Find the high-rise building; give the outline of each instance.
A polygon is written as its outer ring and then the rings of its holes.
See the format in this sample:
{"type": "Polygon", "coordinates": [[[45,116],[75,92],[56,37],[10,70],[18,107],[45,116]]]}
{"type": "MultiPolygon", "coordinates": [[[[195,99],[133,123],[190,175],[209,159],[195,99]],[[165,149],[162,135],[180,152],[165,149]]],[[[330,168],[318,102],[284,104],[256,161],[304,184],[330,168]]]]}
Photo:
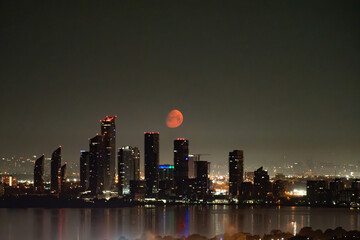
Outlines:
{"type": "Polygon", "coordinates": [[[64,166],[63,164],[60,170],[60,182],[61,186],[60,184],[61,188],[60,189],[62,190],[59,190],[64,192],[66,189],[65,190],[66,179],[66,175],[67,163],[65,162],[64,166]]]}
{"type": "Polygon", "coordinates": [[[105,170],[104,157],[103,136],[99,135],[96,136],[90,139],[89,146],[90,151],[89,152],[89,164],[90,162],[89,168],[90,172],[89,181],[89,190],[94,194],[101,193],[104,189],[105,170]]]}
{"type": "Polygon", "coordinates": [[[119,195],[126,195],[130,193],[130,181],[134,180],[139,182],[140,178],[140,152],[138,148],[129,146],[125,146],[118,150],[118,191],[119,195]]]}
{"type": "Polygon", "coordinates": [[[192,179],[196,177],[196,174],[195,163],[198,159],[198,156],[196,155],[189,154],[188,157],[189,161],[188,159],[188,178],[192,179]]]}
{"type": "Polygon", "coordinates": [[[177,138],[174,142],[174,175],[175,179],[187,179],[188,177],[188,171],[189,169],[188,164],[189,156],[188,158],[189,148],[189,141],[183,138],[177,138]]]}
{"type": "Polygon", "coordinates": [[[267,171],[263,170],[263,167],[261,167],[255,171],[254,174],[254,184],[255,198],[260,199],[265,199],[268,193],[271,192],[270,185],[269,176],[267,171]]]}
{"type": "Polygon", "coordinates": [[[115,175],[117,172],[116,167],[117,169],[116,158],[116,131],[115,122],[116,116],[110,117],[107,116],[104,120],[101,120],[101,135],[103,136],[104,156],[104,165],[105,169],[104,182],[104,189],[106,190],[110,190],[111,186],[115,179],[115,175]]]}
{"type": "Polygon", "coordinates": [[[51,193],[55,194],[59,193],[60,187],[60,181],[61,155],[61,146],[60,146],[52,153],[51,162],[51,193]]]}
{"type": "Polygon", "coordinates": [[[243,151],[241,150],[235,150],[231,152],[229,152],[229,194],[233,196],[239,196],[241,184],[243,182],[244,164],[244,160],[243,151]]]}
{"type": "Polygon", "coordinates": [[[34,167],[34,189],[35,193],[43,193],[44,191],[44,155],[40,156],[35,162],[34,167]]]}
{"type": "Polygon", "coordinates": [[[146,132],[144,133],[145,151],[145,178],[147,189],[147,195],[152,195],[157,194],[158,190],[158,183],[159,173],[158,169],[159,165],[159,133],[151,132],[146,132]]]}
{"type": "Polygon", "coordinates": [[[195,161],[197,173],[196,174],[196,194],[198,199],[205,199],[208,193],[209,193],[210,183],[209,175],[210,169],[210,163],[207,161],[195,161]]]}
{"type": "Polygon", "coordinates": [[[80,161],[80,182],[82,190],[84,191],[88,190],[89,186],[90,176],[90,155],[89,151],[82,150],[81,152],[80,161]]]}
{"type": "Polygon", "coordinates": [[[183,138],[177,138],[174,142],[174,170],[175,188],[175,192],[177,196],[182,196],[186,193],[188,174],[188,164],[189,156],[188,158],[189,148],[189,141],[183,138]]]}

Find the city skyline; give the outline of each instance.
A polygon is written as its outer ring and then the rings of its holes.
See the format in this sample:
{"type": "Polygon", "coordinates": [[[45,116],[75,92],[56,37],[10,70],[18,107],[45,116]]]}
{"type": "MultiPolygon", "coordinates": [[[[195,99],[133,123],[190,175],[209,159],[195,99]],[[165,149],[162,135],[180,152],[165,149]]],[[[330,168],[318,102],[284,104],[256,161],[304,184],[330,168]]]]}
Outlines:
{"type": "Polygon", "coordinates": [[[259,0],[141,1],[96,1],[42,2],[19,0],[1,2],[0,7],[0,172],[0,239],[58,240],[77,239],[95,240],[104,239],[272,240],[360,240],[360,0],[274,1],[259,0]]]}
{"type": "MultiPolygon", "coordinates": [[[[268,161],[268,159],[263,159],[265,160],[258,163],[255,162],[251,159],[248,164],[247,170],[252,170],[256,167],[261,165],[268,168],[272,165],[271,161],[268,161]]],[[[304,164],[309,164],[313,158],[304,158],[302,159],[293,159],[288,162],[282,161],[276,161],[280,166],[283,164],[299,164],[297,163],[304,164]]],[[[103,131],[103,123],[109,120],[112,122],[111,125],[114,125],[113,127],[115,134],[114,136],[117,136],[115,129],[115,121],[117,116],[110,117],[106,114],[105,119],[100,120],[101,123],[99,131],[96,131],[96,136],[99,135],[99,132],[103,131]]],[[[82,157],[81,156],[83,152],[85,148],[79,149],[79,153],[78,157],[79,158],[69,162],[74,165],[73,166],[74,169],[78,169],[80,165],[77,160],[82,157]]],[[[173,159],[166,161],[162,160],[161,153],[160,150],[159,159],[159,164],[172,164],[173,159]]],[[[223,153],[226,159],[222,162],[215,162],[215,164],[220,164],[224,163],[224,169],[229,168],[225,165],[229,164],[226,162],[228,157],[227,153],[223,153]]],[[[144,166],[144,155],[140,153],[141,171],[143,172],[145,171],[144,166]]],[[[127,144],[119,146],[114,143],[113,142],[113,146],[115,146],[115,151],[117,151],[124,147],[128,146],[127,144]]],[[[210,162],[211,162],[211,154],[199,154],[202,155],[206,155],[201,158],[204,158],[210,162]]],[[[317,161],[320,163],[337,163],[329,161],[329,159],[325,159],[324,161],[317,161]]],[[[356,159],[348,163],[352,163],[359,164],[360,160],[356,159]]],[[[185,138],[174,137],[176,138],[171,139],[170,142],[180,139],[187,139],[185,138]]],[[[168,142],[166,143],[159,141],[159,145],[168,145],[168,142]]],[[[279,158],[283,158],[284,161],[286,157],[287,159],[287,154],[282,155],[284,156],[279,156],[279,158]]],[[[144,151],[143,145],[138,146],[134,146],[144,151]]],[[[192,150],[189,155],[193,154],[197,155],[196,151],[192,150]]],[[[10,156],[14,156],[19,157],[24,155],[18,154],[14,154],[10,156]]],[[[171,151],[171,155],[173,153],[173,149],[171,148],[164,151],[171,151]]],[[[62,150],[63,153],[63,145],[59,145],[62,150]]],[[[30,154],[32,156],[38,156],[40,155],[30,154]]],[[[44,155],[52,155],[50,154],[43,154],[44,155]]],[[[116,159],[118,154],[115,154],[116,159]]],[[[204,152],[211,152],[211,150],[204,152]]],[[[341,161],[341,163],[347,163],[342,161],[341,161]]],[[[46,151],[41,152],[47,152],[51,150],[46,151]]],[[[106,133],[102,134],[105,136],[106,133]]],[[[229,147],[228,151],[231,149],[229,147]]],[[[115,165],[117,169],[117,164],[115,165]]],[[[117,171],[116,169],[113,171],[117,171]]],[[[156,132],[159,133],[161,132],[156,132]]],[[[116,161],[117,162],[117,158],[116,161]]]]}

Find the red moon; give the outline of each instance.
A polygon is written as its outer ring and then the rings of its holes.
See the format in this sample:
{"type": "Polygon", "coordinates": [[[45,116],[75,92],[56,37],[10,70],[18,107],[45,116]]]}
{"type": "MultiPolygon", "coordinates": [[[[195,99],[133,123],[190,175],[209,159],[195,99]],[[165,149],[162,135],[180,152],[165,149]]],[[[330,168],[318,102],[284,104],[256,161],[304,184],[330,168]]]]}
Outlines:
{"type": "Polygon", "coordinates": [[[178,127],[182,124],[183,120],[183,116],[181,112],[175,109],[170,112],[169,113],[166,120],[166,123],[169,128],[174,128],[178,127]]]}

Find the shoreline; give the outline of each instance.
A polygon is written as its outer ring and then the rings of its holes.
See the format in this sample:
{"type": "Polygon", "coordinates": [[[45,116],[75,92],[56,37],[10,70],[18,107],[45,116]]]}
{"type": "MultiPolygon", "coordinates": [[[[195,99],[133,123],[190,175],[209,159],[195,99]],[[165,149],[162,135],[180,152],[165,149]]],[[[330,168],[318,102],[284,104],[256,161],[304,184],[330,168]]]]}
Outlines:
{"type": "Polygon", "coordinates": [[[132,201],[125,201],[121,199],[116,198],[112,198],[108,200],[102,199],[96,199],[91,201],[87,201],[80,199],[64,199],[58,198],[51,196],[21,196],[17,197],[9,197],[0,199],[0,208],[121,208],[130,207],[147,206],[151,207],[164,206],[198,206],[202,207],[215,206],[226,206],[246,208],[257,207],[262,207],[260,208],[269,207],[300,207],[323,208],[337,208],[360,209],[356,207],[338,205],[317,205],[295,204],[255,204],[233,203],[178,203],[172,202],[166,203],[159,201],[150,201],[146,202],[132,201]]]}

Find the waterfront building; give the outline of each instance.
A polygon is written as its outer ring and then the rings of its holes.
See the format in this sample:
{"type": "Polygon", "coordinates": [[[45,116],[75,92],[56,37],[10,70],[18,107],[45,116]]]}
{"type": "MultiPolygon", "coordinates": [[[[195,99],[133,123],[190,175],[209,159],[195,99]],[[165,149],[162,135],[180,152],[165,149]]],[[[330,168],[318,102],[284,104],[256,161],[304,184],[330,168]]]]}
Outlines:
{"type": "Polygon", "coordinates": [[[134,180],[139,182],[140,178],[140,152],[138,148],[129,146],[125,146],[118,150],[118,191],[119,195],[125,195],[130,193],[130,181],[134,180]]]}
{"type": "Polygon", "coordinates": [[[195,161],[197,173],[196,171],[196,193],[197,199],[206,199],[209,193],[210,183],[209,175],[210,169],[210,163],[207,161],[195,161]]]}
{"type": "Polygon", "coordinates": [[[353,193],[353,196],[352,201],[358,203],[360,203],[360,179],[354,179],[351,184],[351,189],[353,193]]]}
{"type": "Polygon", "coordinates": [[[80,161],[80,182],[82,190],[83,191],[85,191],[89,189],[90,177],[90,155],[89,151],[82,150],[81,152],[80,161]]]}
{"type": "Polygon", "coordinates": [[[345,189],[345,183],[342,179],[338,178],[336,178],[331,182],[330,183],[330,190],[331,198],[333,202],[338,203],[341,201],[341,195],[345,189]]]}
{"type": "Polygon", "coordinates": [[[188,157],[189,161],[188,159],[188,178],[193,179],[197,176],[196,175],[195,163],[198,159],[198,156],[196,155],[189,154],[188,157]]]}
{"type": "Polygon", "coordinates": [[[50,185],[51,192],[52,194],[56,194],[59,193],[60,189],[61,180],[60,179],[61,161],[61,146],[60,146],[52,153],[51,162],[51,187],[50,185]]]}
{"type": "Polygon", "coordinates": [[[104,187],[103,185],[104,190],[110,190],[112,184],[115,180],[115,175],[117,172],[116,167],[117,169],[116,158],[116,129],[115,122],[116,116],[111,116],[113,117],[106,116],[106,118],[102,120],[101,121],[101,134],[103,137],[103,146],[104,150],[103,150],[104,180],[104,187]]]}
{"type": "Polygon", "coordinates": [[[153,196],[157,194],[158,193],[159,173],[159,133],[157,132],[145,132],[144,134],[145,156],[145,176],[147,195],[149,196],[153,196]]]}
{"type": "Polygon", "coordinates": [[[267,171],[264,170],[263,167],[261,167],[255,171],[254,174],[254,193],[255,191],[254,197],[259,200],[264,200],[267,196],[270,191],[271,193],[271,184],[269,180],[269,176],[267,172],[267,171]]]}
{"type": "Polygon", "coordinates": [[[241,191],[240,194],[239,199],[244,201],[245,200],[252,200],[254,195],[254,186],[252,182],[242,182],[240,187],[241,191]]]}
{"type": "Polygon", "coordinates": [[[159,198],[167,198],[175,196],[174,193],[175,186],[174,179],[174,167],[175,166],[166,164],[164,165],[159,165],[159,198]]]}
{"type": "Polygon", "coordinates": [[[188,163],[189,157],[188,159],[189,151],[189,141],[183,138],[177,138],[174,142],[174,170],[175,188],[175,192],[177,196],[181,198],[182,197],[186,196],[186,193],[188,185],[187,181],[188,177],[188,163]]]}
{"type": "Polygon", "coordinates": [[[329,198],[328,195],[329,195],[328,186],[327,182],[324,180],[310,180],[308,181],[307,182],[307,197],[310,204],[318,205],[322,205],[327,203],[329,198]]]}
{"type": "Polygon", "coordinates": [[[43,155],[37,159],[34,164],[34,192],[37,193],[43,193],[45,189],[44,188],[44,155],[43,155]]]}
{"type": "Polygon", "coordinates": [[[66,177],[67,163],[65,162],[64,166],[63,164],[60,170],[60,192],[65,192],[66,190],[65,185],[66,187],[66,177]]]}
{"type": "Polygon", "coordinates": [[[234,197],[238,197],[239,196],[241,183],[243,182],[244,166],[244,160],[243,151],[241,150],[235,150],[231,152],[229,152],[229,194],[234,197]]]}
{"type": "Polygon", "coordinates": [[[273,196],[277,199],[286,197],[286,192],[288,188],[289,184],[289,182],[285,180],[276,180],[273,185],[273,196]]]}
{"type": "Polygon", "coordinates": [[[96,135],[96,136],[90,139],[89,146],[89,168],[90,172],[89,181],[89,190],[90,190],[92,194],[102,193],[104,189],[105,171],[104,157],[103,136],[99,135],[96,135]]]}
{"type": "Polygon", "coordinates": [[[1,174],[0,177],[0,183],[2,183],[4,185],[11,187],[16,187],[17,185],[17,177],[14,176],[10,174],[1,174]]]}

